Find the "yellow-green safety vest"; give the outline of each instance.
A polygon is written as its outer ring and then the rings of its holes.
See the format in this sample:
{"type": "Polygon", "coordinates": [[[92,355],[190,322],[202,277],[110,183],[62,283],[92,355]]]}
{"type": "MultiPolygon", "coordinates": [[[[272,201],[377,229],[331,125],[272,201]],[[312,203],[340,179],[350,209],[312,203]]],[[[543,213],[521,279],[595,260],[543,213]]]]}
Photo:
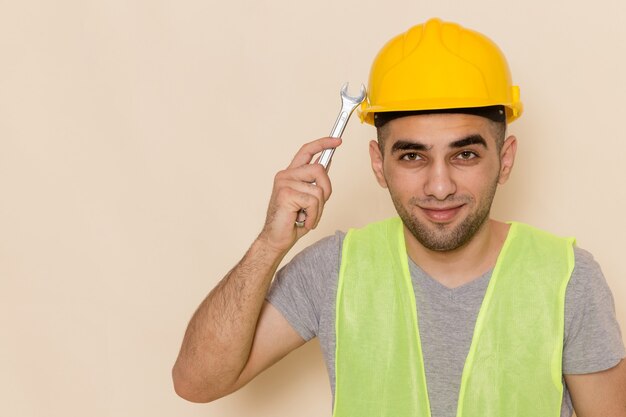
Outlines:
{"type": "MultiPolygon", "coordinates": [[[[458,401],[457,417],[559,417],[563,393],[562,376],[562,361],[565,291],[574,266],[573,239],[560,238],[521,223],[511,223],[509,233],[497,260],[477,318],[470,349],[464,365],[458,401]]],[[[419,331],[419,313],[410,276],[402,223],[398,217],[347,232],[343,245],[336,304],[336,384],[333,417],[431,417],[419,331]]]]}

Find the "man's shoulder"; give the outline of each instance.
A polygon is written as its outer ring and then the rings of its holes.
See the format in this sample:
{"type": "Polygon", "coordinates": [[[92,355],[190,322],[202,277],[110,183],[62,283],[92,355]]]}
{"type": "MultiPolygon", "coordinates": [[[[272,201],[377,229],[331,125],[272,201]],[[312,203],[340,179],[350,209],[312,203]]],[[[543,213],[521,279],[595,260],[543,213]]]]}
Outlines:
{"type": "Polygon", "coordinates": [[[577,246],[573,246],[575,262],[570,281],[568,285],[568,292],[578,294],[579,298],[584,298],[584,294],[599,288],[609,288],[599,264],[591,253],[587,250],[577,246]]]}
{"type": "Polygon", "coordinates": [[[595,259],[592,253],[585,249],[578,246],[574,246],[574,253],[576,265],[578,268],[585,269],[599,269],[600,267],[598,263],[595,259]]]}
{"type": "Polygon", "coordinates": [[[335,254],[339,250],[340,250],[344,239],[347,233],[338,229],[334,234],[326,236],[313,243],[305,248],[294,257],[294,260],[301,257],[310,258],[324,258],[331,254],[335,254]]]}
{"type": "Polygon", "coordinates": [[[305,264],[309,264],[313,262],[329,262],[337,264],[341,263],[341,258],[343,243],[347,235],[354,232],[364,231],[389,225],[402,221],[397,217],[392,217],[379,220],[362,225],[348,228],[347,231],[340,230],[336,230],[334,234],[326,236],[313,243],[306,247],[293,257],[292,262],[298,265],[305,264]]]}
{"type": "Polygon", "coordinates": [[[606,284],[599,265],[592,253],[585,249],[580,247],[576,244],[575,238],[571,237],[566,237],[546,229],[523,223],[513,222],[524,228],[546,236],[550,236],[556,238],[567,239],[572,246],[574,258],[574,267],[569,286],[581,287],[585,285],[593,284],[598,285],[606,284]]]}
{"type": "Polygon", "coordinates": [[[517,233],[523,233],[527,236],[532,235],[546,239],[555,240],[566,241],[574,246],[576,239],[571,236],[566,236],[548,229],[536,226],[522,222],[513,221],[508,223],[512,226],[510,230],[513,230],[517,233]]]}
{"type": "Polygon", "coordinates": [[[342,231],[336,231],[334,234],[326,236],[307,246],[299,252],[279,271],[279,275],[292,275],[296,274],[301,275],[308,275],[316,272],[338,270],[338,266],[341,258],[341,250],[346,233],[342,231]]]}

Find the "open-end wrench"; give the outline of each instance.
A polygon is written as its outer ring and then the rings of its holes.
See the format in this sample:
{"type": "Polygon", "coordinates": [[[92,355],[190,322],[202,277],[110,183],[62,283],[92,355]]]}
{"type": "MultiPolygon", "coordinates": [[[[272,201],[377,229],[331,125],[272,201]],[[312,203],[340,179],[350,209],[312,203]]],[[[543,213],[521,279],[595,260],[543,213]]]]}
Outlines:
{"type": "MultiPolygon", "coordinates": [[[[340,92],[342,103],[342,107],[329,136],[333,138],[339,138],[341,137],[351,115],[355,109],[366,97],[366,88],[362,83],[360,92],[358,96],[352,96],[348,95],[348,83],[345,83],[340,92]]],[[[328,170],[335,148],[323,150],[317,162],[323,166],[327,170],[328,170]]],[[[298,213],[295,223],[296,227],[303,227],[306,219],[306,211],[302,208],[298,213]]]]}

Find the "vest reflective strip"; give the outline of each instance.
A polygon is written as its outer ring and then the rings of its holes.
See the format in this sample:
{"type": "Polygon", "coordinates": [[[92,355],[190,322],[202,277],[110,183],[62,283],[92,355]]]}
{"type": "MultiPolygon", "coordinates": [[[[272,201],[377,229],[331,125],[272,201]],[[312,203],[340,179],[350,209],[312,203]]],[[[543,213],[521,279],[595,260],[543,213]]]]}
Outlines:
{"type": "MultiPolygon", "coordinates": [[[[561,239],[519,223],[513,223],[497,262],[478,316],[470,350],[465,364],[459,397],[457,417],[559,416],[562,397],[561,371],[565,290],[574,264],[573,239],[561,239]]],[[[344,240],[338,286],[336,320],[336,380],[334,417],[397,417],[410,416],[429,417],[430,413],[418,324],[418,317],[408,265],[401,220],[395,218],[349,232],[344,240]]]]}

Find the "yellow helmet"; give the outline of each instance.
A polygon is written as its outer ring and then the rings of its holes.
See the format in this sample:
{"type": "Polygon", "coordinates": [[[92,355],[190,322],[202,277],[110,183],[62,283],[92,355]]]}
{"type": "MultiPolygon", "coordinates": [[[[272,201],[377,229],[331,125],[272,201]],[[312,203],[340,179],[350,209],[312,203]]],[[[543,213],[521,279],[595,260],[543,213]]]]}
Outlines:
{"type": "Polygon", "coordinates": [[[431,110],[482,107],[500,105],[505,107],[507,122],[511,122],[521,116],[523,108],[520,98],[519,87],[512,85],[510,72],[505,57],[496,44],[483,35],[453,23],[443,22],[439,19],[432,19],[423,24],[418,25],[392,39],[379,52],[372,65],[369,81],[368,96],[359,109],[359,116],[363,122],[374,124],[374,114],[378,112],[431,110]]]}

